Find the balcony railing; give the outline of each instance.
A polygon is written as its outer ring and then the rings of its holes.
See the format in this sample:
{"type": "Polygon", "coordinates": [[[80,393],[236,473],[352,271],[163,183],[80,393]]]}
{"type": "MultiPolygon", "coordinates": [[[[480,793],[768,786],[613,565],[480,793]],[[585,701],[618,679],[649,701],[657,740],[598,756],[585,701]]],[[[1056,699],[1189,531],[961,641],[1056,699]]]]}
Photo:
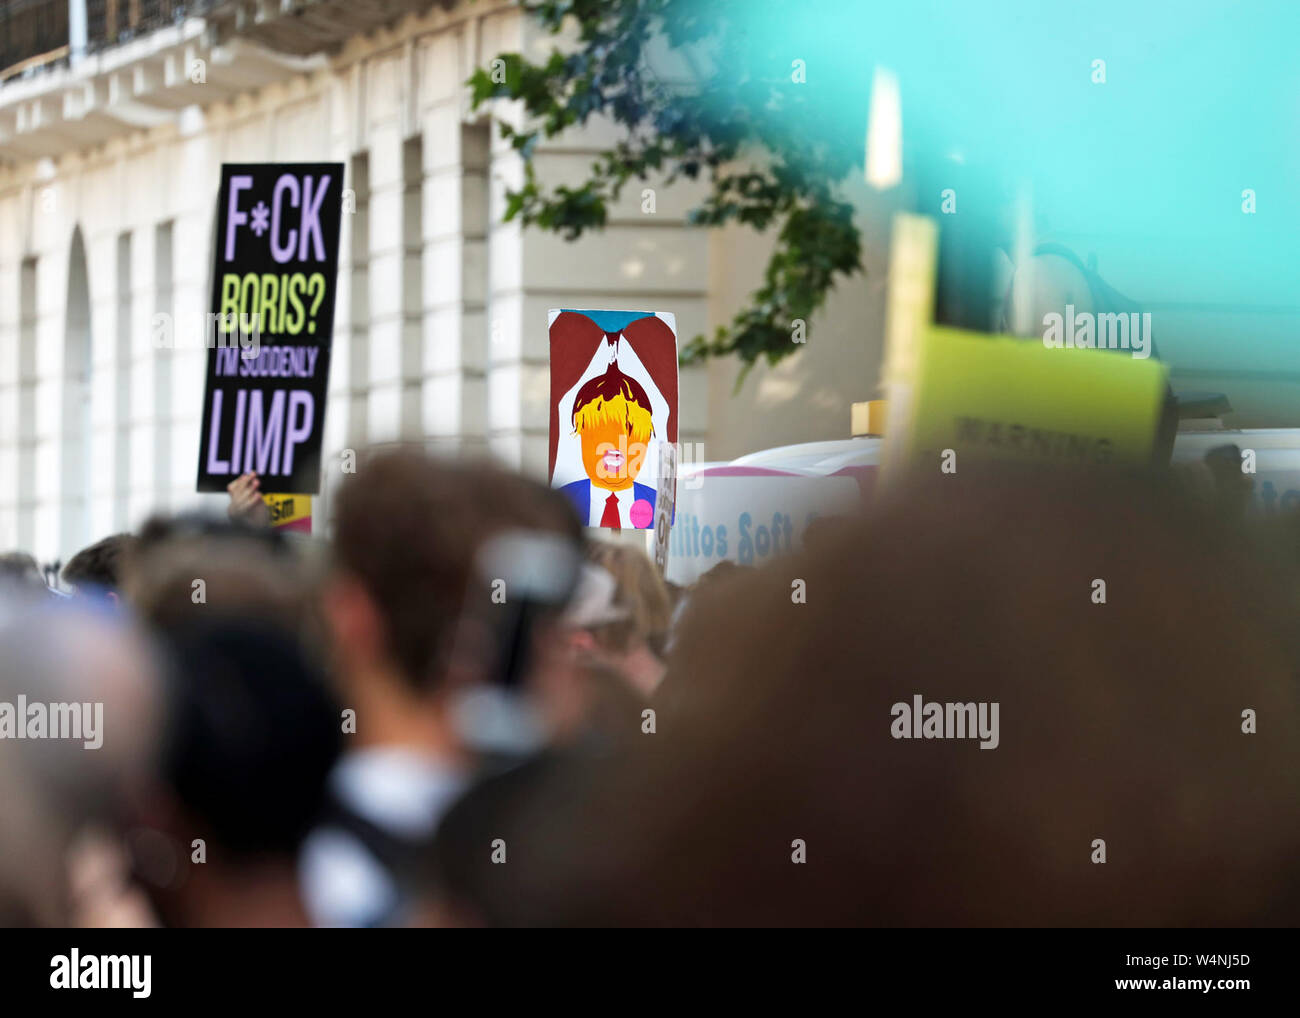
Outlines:
{"type": "MultiPolygon", "coordinates": [[[[0,79],[14,76],[31,67],[66,60],[76,42],[71,36],[70,0],[0,0],[0,79]]],[[[80,0],[85,12],[85,52],[90,53],[131,40],[143,34],[181,21],[188,15],[205,13],[214,5],[212,0],[80,0]]]]}
{"type": "Polygon", "coordinates": [[[141,34],[183,20],[187,13],[198,13],[197,8],[207,4],[186,3],[179,0],[85,0],[87,12],[87,47],[91,52],[99,48],[129,41],[141,34]]]}
{"type": "Polygon", "coordinates": [[[69,17],[68,0],[0,0],[0,78],[18,73],[30,66],[67,57],[69,42],[69,17]]]}
{"type": "Polygon", "coordinates": [[[301,56],[336,50],[349,38],[394,23],[407,14],[422,12],[435,5],[450,10],[458,0],[0,0],[0,82],[33,68],[65,62],[121,44],[196,16],[205,20],[211,45],[237,37],[278,53],[301,56]]]}

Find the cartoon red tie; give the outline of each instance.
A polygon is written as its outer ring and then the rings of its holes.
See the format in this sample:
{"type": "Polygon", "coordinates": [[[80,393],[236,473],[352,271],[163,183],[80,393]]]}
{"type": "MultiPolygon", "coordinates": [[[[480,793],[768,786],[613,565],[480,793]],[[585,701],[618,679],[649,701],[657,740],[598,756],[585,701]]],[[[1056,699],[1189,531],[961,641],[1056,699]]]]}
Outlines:
{"type": "Polygon", "coordinates": [[[605,506],[600,523],[601,527],[611,527],[615,529],[619,529],[621,525],[618,507],[617,493],[611,493],[606,500],[605,506]]]}

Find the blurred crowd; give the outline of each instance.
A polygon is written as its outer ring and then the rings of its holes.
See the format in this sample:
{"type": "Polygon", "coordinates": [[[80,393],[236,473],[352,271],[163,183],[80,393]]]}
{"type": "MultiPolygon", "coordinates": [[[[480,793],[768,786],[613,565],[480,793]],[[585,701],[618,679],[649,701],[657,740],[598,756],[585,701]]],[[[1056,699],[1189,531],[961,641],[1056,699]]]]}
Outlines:
{"type": "Polygon", "coordinates": [[[364,457],[338,493],[328,541],[272,529],[253,475],[234,482],[226,516],[155,516],[136,533],[108,536],[70,559],[55,592],[23,552],[0,555],[0,703],[103,704],[102,741],[0,737],[0,924],[13,926],[1062,925],[1291,925],[1300,919],[1300,591],[1293,534],[1266,533],[1221,501],[1194,499],[1166,478],[988,472],[901,481],[857,516],[821,522],[801,549],[760,569],[723,566],[688,589],[666,584],[642,548],[581,527],[563,495],[496,466],[391,449],[364,457]],[[996,750],[963,739],[897,739],[890,707],[913,700],[999,703],[1002,732],[996,750]]]}

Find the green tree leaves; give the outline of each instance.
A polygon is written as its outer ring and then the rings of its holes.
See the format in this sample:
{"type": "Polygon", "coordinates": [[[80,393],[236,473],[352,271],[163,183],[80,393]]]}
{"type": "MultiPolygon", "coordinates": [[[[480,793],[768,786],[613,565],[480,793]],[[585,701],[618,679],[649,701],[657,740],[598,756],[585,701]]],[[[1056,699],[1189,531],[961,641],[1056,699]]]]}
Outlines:
{"type": "MultiPolygon", "coordinates": [[[[835,196],[834,186],[862,164],[862,134],[844,131],[845,123],[864,123],[865,93],[846,104],[845,79],[812,62],[805,74],[790,74],[799,53],[782,31],[754,31],[744,0],[521,0],[521,5],[554,35],[568,24],[576,28],[577,45],[554,49],[542,63],[533,63],[516,53],[503,53],[469,80],[474,108],[497,98],[520,101],[529,130],[500,127],[526,165],[523,186],[508,193],[504,218],[558,233],[570,240],[606,225],[609,210],[629,181],[663,175],[669,184],[681,178],[708,180],[711,190],[688,220],[703,227],[737,223],[762,231],[777,229],[777,244],[750,304],[711,336],[696,336],[682,350],[683,363],[736,353],[744,363],[738,385],[760,357],[773,364],[800,348],[791,341],[792,321],[811,319],[839,278],[861,270],[860,237],[851,205],[835,196]],[[542,189],[531,163],[537,140],[586,123],[594,115],[609,117],[626,129],[626,137],[593,163],[582,185],[542,189]]],[[[767,0],[768,22],[809,18],[809,0],[767,0]]]]}

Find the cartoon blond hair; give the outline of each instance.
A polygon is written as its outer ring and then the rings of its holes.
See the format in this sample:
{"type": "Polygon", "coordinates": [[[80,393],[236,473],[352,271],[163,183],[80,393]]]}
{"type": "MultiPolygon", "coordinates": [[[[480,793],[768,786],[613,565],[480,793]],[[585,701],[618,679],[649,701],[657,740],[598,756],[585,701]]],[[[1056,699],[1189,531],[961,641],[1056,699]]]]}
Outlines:
{"type": "Polygon", "coordinates": [[[649,398],[640,384],[620,371],[614,361],[604,375],[594,377],[584,384],[575,397],[573,416],[574,432],[583,431],[612,421],[625,431],[633,442],[647,442],[654,432],[649,398]]]}

